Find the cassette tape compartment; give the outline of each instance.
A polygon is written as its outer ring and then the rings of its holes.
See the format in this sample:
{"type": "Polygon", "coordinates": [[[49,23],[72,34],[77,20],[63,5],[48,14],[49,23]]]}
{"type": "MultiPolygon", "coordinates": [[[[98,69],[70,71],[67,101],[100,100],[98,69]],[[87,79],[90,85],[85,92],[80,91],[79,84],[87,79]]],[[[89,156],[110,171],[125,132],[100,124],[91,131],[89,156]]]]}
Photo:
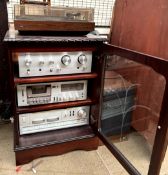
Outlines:
{"type": "MultiPolygon", "coordinates": [[[[37,82],[37,86],[40,82],[49,82],[54,82],[51,80],[56,80],[55,82],[79,82],[85,82],[86,79],[87,83],[87,86],[86,99],[73,100],[48,103],[39,104],[24,106],[20,106],[16,105],[16,113],[22,113],[35,112],[48,110],[57,109],[61,109],[70,107],[79,106],[93,105],[97,103],[99,99],[98,98],[96,93],[98,92],[94,91],[95,87],[96,88],[98,81],[98,74],[96,73],[89,73],[91,74],[72,75],[60,76],[44,77],[26,78],[18,78],[14,79],[14,83],[16,87],[21,82],[27,83],[29,86],[29,82],[31,85],[31,82],[36,82],[35,84],[35,86],[37,82]],[[62,80],[66,80],[67,81],[62,81],[62,80]],[[48,77],[48,81],[47,79],[48,77]]],[[[72,91],[71,94],[73,93],[72,91]]]]}

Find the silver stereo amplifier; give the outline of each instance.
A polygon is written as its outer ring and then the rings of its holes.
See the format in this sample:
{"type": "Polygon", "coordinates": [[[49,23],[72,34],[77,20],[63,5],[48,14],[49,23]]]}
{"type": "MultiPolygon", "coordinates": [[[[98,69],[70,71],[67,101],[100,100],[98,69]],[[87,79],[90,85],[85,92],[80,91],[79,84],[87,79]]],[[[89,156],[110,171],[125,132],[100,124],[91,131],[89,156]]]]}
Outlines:
{"type": "Polygon", "coordinates": [[[91,72],[92,58],[92,52],[90,51],[80,51],[76,52],[38,52],[22,53],[18,53],[19,71],[19,76],[22,77],[29,77],[40,76],[53,75],[72,74],[87,73],[91,72]]]}
{"type": "Polygon", "coordinates": [[[47,131],[59,129],[72,127],[85,125],[88,124],[89,124],[89,117],[90,107],[88,106],[83,106],[81,107],[76,107],[64,109],[53,110],[49,111],[45,111],[32,113],[20,114],[19,117],[19,121],[20,135],[32,133],[42,132],[43,131],[47,131]]]}
{"type": "Polygon", "coordinates": [[[56,82],[43,83],[33,84],[29,84],[17,85],[17,94],[18,106],[25,106],[42,104],[55,103],[70,101],[83,100],[85,100],[87,97],[87,80],[82,80],[80,81],[76,81],[56,82]]]}

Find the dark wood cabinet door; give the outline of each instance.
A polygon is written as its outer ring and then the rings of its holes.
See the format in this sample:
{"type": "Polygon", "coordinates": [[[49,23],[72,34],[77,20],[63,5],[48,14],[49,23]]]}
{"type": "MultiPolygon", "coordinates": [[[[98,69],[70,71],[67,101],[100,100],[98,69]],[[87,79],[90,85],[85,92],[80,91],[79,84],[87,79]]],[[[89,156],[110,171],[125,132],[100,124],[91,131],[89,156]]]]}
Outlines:
{"type": "Polygon", "coordinates": [[[159,173],[163,157],[167,146],[166,135],[168,128],[168,110],[167,106],[168,100],[168,87],[167,83],[168,79],[168,61],[161,58],[148,55],[112,45],[104,44],[102,51],[106,60],[102,82],[101,114],[100,119],[100,127],[98,131],[98,135],[110,151],[114,155],[130,174],[137,175],[135,174],[152,175],[159,175],[159,173]]]}
{"type": "Polygon", "coordinates": [[[156,56],[168,59],[168,42],[167,38],[168,28],[167,17],[168,19],[168,5],[167,0],[151,0],[153,1],[145,0],[139,0],[141,1],[133,0],[116,0],[115,4],[114,17],[112,23],[110,41],[111,44],[137,51],[156,56]]]}

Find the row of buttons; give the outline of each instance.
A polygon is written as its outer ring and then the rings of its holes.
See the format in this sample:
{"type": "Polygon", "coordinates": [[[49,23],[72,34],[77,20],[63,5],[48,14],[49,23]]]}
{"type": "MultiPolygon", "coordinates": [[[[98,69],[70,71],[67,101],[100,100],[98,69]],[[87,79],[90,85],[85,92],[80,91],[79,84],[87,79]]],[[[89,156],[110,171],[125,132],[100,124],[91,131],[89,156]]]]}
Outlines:
{"type": "Polygon", "coordinates": [[[65,121],[64,121],[53,123],[47,123],[40,125],[34,125],[23,127],[21,129],[21,133],[23,134],[30,133],[28,132],[32,133],[37,132],[42,130],[39,129],[47,129],[45,130],[54,129],[61,128],[65,126],[73,126],[81,124],[83,124],[87,123],[87,119],[83,119],[79,120],[65,121]]]}
{"type": "Polygon", "coordinates": [[[73,94],[73,96],[70,92],[69,94],[61,96],[62,97],[54,97],[54,102],[58,102],[69,101],[79,100],[83,98],[83,95],[79,95],[78,93],[73,94]]]}
{"type": "MultiPolygon", "coordinates": [[[[61,59],[62,64],[66,66],[67,66],[71,63],[71,59],[69,55],[64,55],[61,59]]],[[[79,64],[83,65],[86,64],[87,60],[87,59],[86,55],[83,54],[79,56],[78,59],[79,64]]],[[[25,66],[27,67],[31,66],[32,62],[32,59],[30,55],[27,55],[25,59],[25,66]]],[[[39,60],[39,65],[42,66],[45,64],[44,58],[41,56],[41,58],[39,60]]],[[[55,61],[54,63],[54,59],[51,58],[48,63],[50,65],[54,65],[55,61]]]]}
{"type": "MultiPolygon", "coordinates": [[[[52,67],[48,69],[48,72],[57,72],[57,73],[61,71],[61,67],[58,65],[54,66],[56,67],[52,67]]],[[[81,70],[85,71],[87,68],[87,66],[81,66],[81,70]]],[[[28,76],[31,72],[31,69],[27,69],[27,74],[28,76]]],[[[39,68],[39,72],[42,72],[42,70],[43,69],[39,68]]],[[[79,67],[76,68],[79,69],[79,67]]],[[[46,70],[45,71],[46,73],[46,70]]]]}
{"type": "MultiPolygon", "coordinates": [[[[58,102],[71,101],[79,100],[83,98],[83,96],[79,96],[78,94],[75,96],[70,95],[68,98],[68,96],[58,97],[54,97],[53,100],[54,102],[58,102]]],[[[44,98],[28,98],[28,104],[43,104],[46,103],[44,104],[49,103],[51,102],[51,98],[50,97],[46,97],[44,98]]]]}
{"type": "Polygon", "coordinates": [[[43,98],[28,98],[28,104],[39,104],[48,103],[52,100],[51,99],[50,97],[47,97],[43,98]]]}

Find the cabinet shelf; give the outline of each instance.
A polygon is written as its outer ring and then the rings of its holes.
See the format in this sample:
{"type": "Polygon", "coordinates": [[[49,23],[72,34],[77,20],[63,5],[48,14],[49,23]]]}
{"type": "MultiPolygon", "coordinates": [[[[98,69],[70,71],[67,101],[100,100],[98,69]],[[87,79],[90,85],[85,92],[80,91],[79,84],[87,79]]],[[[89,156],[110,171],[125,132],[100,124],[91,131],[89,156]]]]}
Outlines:
{"type": "Polygon", "coordinates": [[[86,125],[85,126],[75,127],[58,130],[51,131],[45,132],[36,133],[29,135],[23,135],[19,137],[19,145],[15,145],[15,151],[19,151],[29,149],[46,146],[68,142],[78,140],[91,138],[95,137],[95,135],[91,127],[92,126],[86,125]]]}
{"type": "Polygon", "coordinates": [[[97,73],[89,73],[85,74],[81,74],[67,75],[62,75],[52,76],[36,77],[32,77],[20,78],[15,76],[14,79],[14,83],[17,84],[35,83],[51,82],[56,81],[60,81],[77,80],[92,79],[97,78],[98,74],[97,76],[97,73]]]}
{"type": "Polygon", "coordinates": [[[18,114],[21,113],[37,112],[40,111],[47,110],[60,109],[72,107],[77,106],[75,107],[79,106],[83,106],[95,104],[96,100],[91,100],[89,97],[88,99],[79,101],[65,102],[52,104],[38,105],[23,107],[18,107],[17,106],[16,111],[18,114]]]}

